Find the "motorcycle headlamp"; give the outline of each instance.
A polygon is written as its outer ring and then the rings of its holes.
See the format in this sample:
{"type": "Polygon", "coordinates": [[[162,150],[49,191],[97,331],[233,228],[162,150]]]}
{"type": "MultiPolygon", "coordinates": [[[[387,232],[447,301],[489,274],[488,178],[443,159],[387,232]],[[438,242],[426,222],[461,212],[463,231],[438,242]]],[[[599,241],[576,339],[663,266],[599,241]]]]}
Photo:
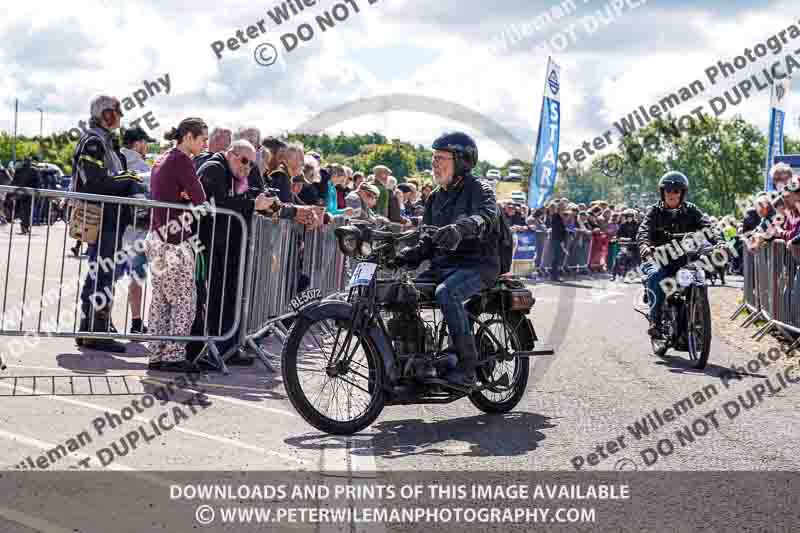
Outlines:
{"type": "Polygon", "coordinates": [[[337,238],[337,242],[341,252],[346,256],[353,257],[362,247],[361,233],[359,229],[353,226],[345,226],[336,228],[334,232],[337,238]]]}

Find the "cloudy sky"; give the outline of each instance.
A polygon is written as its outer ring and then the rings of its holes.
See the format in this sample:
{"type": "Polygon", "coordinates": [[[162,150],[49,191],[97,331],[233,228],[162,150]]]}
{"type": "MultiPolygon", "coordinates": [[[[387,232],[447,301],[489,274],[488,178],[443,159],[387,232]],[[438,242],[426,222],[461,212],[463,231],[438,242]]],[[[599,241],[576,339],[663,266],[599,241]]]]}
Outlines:
{"type": "MultiPolygon", "coordinates": [[[[186,116],[203,116],[211,125],[258,126],[266,133],[290,131],[324,113],[339,109],[333,119],[323,114],[329,133],[378,131],[388,136],[427,145],[443,130],[462,129],[477,136],[482,157],[499,164],[509,158],[508,134],[530,152],[538,125],[547,55],[540,45],[547,40],[565,48],[552,54],[562,68],[562,152],[611,129],[614,121],[641,105],[649,106],[668,94],[700,78],[708,90],[685,106],[685,113],[730,86],[731,79],[711,87],[703,71],[721,60],[728,60],[797,22],[795,3],[734,0],[578,0],[574,2],[529,0],[322,0],[278,26],[267,13],[284,3],[273,0],[226,1],[116,0],[23,2],[2,0],[13,5],[0,20],[0,130],[12,131],[14,98],[20,99],[19,132],[28,135],[39,134],[39,107],[44,108],[44,133],[68,129],[87,116],[90,96],[102,92],[125,98],[169,73],[171,94],[158,93],[125,115],[132,120],[150,111],[161,125],[154,131],[160,134],[186,116]],[[225,48],[218,60],[210,44],[227,40],[263,19],[266,32],[232,50],[225,48]],[[287,53],[282,37],[307,22],[315,34],[287,53]],[[278,51],[278,60],[270,66],[258,65],[253,55],[261,43],[272,43],[278,51]],[[344,20],[322,32],[315,18],[328,12],[344,20]],[[537,30],[535,20],[546,13],[565,16],[537,30]]],[[[762,91],[723,116],[739,113],[763,130],[767,130],[769,91],[762,91]]],[[[798,87],[789,101],[787,134],[797,136],[798,87]]],[[[799,38],[778,56],[764,58],[762,67],[800,47],[799,38]]]]}

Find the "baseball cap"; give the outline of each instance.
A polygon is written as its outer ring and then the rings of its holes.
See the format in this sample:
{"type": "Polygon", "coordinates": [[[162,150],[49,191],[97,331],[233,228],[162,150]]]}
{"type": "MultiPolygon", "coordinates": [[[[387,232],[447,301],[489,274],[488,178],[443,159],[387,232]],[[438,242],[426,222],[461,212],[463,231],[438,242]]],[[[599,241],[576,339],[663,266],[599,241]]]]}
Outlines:
{"type": "Polygon", "coordinates": [[[380,190],[375,186],[369,183],[365,182],[359,186],[359,190],[361,190],[369,192],[373,194],[377,197],[380,196],[380,190]]]}
{"type": "Polygon", "coordinates": [[[123,139],[123,144],[127,145],[139,141],[145,141],[149,143],[153,143],[157,141],[152,138],[147,134],[143,128],[139,127],[124,130],[123,139]]]}
{"type": "Polygon", "coordinates": [[[409,185],[404,183],[397,186],[397,189],[405,193],[413,192],[413,188],[409,185]]]}
{"type": "Polygon", "coordinates": [[[99,95],[92,99],[90,106],[90,113],[91,117],[99,119],[102,118],[103,111],[110,110],[114,110],[119,113],[120,117],[124,116],[122,112],[119,100],[113,97],[106,95],[99,95]]]}

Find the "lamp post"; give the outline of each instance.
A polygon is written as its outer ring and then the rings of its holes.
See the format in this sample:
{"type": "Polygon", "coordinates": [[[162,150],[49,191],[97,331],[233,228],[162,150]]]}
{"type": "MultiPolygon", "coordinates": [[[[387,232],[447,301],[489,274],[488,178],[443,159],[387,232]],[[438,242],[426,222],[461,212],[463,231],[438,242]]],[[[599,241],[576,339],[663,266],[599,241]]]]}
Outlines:
{"type": "Polygon", "coordinates": [[[14,116],[14,127],[13,131],[12,152],[12,166],[15,166],[16,162],[16,144],[17,140],[18,108],[18,99],[15,99],[14,116]]]}
{"type": "Polygon", "coordinates": [[[43,145],[44,147],[43,138],[43,108],[36,108],[40,113],[40,126],[39,147],[40,159],[44,160],[43,145]]]}

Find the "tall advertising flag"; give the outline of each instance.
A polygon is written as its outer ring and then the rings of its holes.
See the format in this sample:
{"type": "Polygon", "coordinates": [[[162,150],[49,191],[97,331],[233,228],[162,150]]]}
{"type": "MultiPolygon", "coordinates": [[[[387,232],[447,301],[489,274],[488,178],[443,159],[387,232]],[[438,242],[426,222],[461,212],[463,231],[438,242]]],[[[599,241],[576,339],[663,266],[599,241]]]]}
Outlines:
{"type": "Polygon", "coordinates": [[[531,175],[529,179],[528,204],[530,208],[537,208],[542,207],[552,194],[556,180],[557,170],[557,157],[559,145],[560,121],[560,67],[548,57],[543,102],[537,136],[536,152],[534,158],[531,175]]]}
{"type": "Polygon", "coordinates": [[[784,148],[784,140],[783,135],[786,105],[791,86],[791,78],[788,76],[780,80],[776,79],[772,86],[771,93],[770,116],[770,124],[766,167],[765,190],[770,191],[775,189],[771,179],[770,170],[773,164],[774,156],[783,154],[784,148]]]}

